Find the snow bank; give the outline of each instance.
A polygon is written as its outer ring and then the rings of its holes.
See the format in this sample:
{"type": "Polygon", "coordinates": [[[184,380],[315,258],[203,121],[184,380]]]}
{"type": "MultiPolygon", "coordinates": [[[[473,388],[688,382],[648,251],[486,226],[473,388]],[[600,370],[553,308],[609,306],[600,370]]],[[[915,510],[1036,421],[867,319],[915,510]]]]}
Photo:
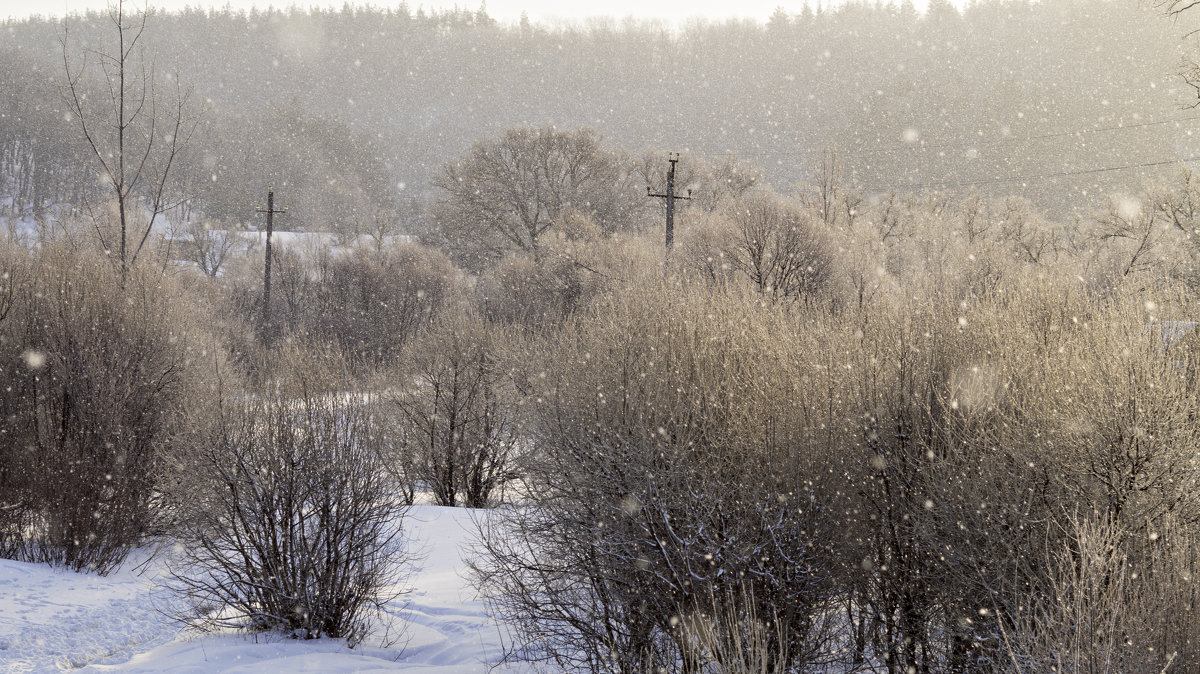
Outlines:
{"type": "MultiPolygon", "coordinates": [[[[159,611],[171,601],[155,583],[158,566],[151,564],[140,575],[133,564],[107,577],[58,571],[43,566],[0,560],[0,672],[43,672],[82,668],[86,671],[201,673],[226,672],[286,672],[290,674],[394,671],[434,674],[484,673],[501,655],[501,633],[463,578],[466,567],[462,557],[472,531],[471,510],[416,505],[406,523],[414,545],[423,556],[407,584],[414,590],[390,607],[402,636],[397,643],[386,646],[382,632],[351,650],[340,640],[297,641],[273,635],[197,634],[182,629],[159,611]]],[[[531,668],[508,666],[494,672],[530,672],[531,668]]]]}

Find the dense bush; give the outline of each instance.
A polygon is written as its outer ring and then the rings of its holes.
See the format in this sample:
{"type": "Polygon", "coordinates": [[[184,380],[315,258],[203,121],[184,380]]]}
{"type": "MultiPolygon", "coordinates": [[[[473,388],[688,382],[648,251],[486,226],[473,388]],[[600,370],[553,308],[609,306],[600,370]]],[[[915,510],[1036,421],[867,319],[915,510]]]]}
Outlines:
{"type": "Polygon", "coordinates": [[[1197,558],[1193,526],[1196,517],[1197,389],[1194,338],[1184,337],[1197,306],[1187,293],[1147,270],[1113,284],[1107,267],[1049,269],[1027,261],[1031,274],[992,273],[984,256],[1017,255],[961,234],[963,212],[945,208],[940,214],[915,213],[940,229],[888,244],[882,257],[902,252],[908,276],[852,303],[815,308],[780,305],[736,283],[637,284],[578,312],[526,358],[533,404],[527,500],[487,519],[476,577],[498,614],[517,629],[512,656],[593,671],[694,671],[698,667],[804,671],[818,663],[892,671],[1040,671],[1085,662],[1091,671],[1162,671],[1165,666],[1193,668],[1200,636],[1182,617],[1200,609],[1189,589],[1197,558]],[[917,241],[940,238],[946,246],[922,250],[917,241]]]}
{"type": "Polygon", "coordinates": [[[182,310],[186,295],[168,278],[135,269],[124,282],[109,260],[54,244],[31,252],[21,249],[5,249],[2,261],[7,287],[0,291],[0,411],[4,426],[0,438],[0,513],[0,555],[105,573],[114,568],[150,528],[158,512],[156,484],[162,467],[171,455],[185,450],[187,434],[179,422],[208,378],[205,373],[217,355],[204,330],[182,310]]]}
{"type": "Polygon", "coordinates": [[[520,644],[514,655],[590,671],[673,671],[707,662],[699,635],[733,627],[719,615],[757,615],[780,626],[766,632],[771,651],[786,654],[771,670],[813,665],[825,660],[832,627],[827,620],[835,595],[832,547],[835,527],[821,475],[825,460],[815,428],[816,418],[801,406],[809,390],[801,384],[797,334],[778,313],[746,303],[746,297],[711,295],[660,283],[615,297],[568,324],[529,364],[536,404],[532,411],[526,499],[488,519],[480,540],[485,552],[476,568],[478,582],[500,616],[514,624],[520,644]]]}
{"type": "MultiPolygon", "coordinates": [[[[441,313],[460,309],[467,297],[467,281],[443,253],[413,243],[391,242],[373,249],[359,247],[336,249],[324,243],[309,251],[295,244],[276,246],[272,265],[271,324],[257,329],[269,344],[279,339],[296,340],[320,349],[333,348],[353,371],[361,375],[389,368],[407,342],[423,332],[441,313]]],[[[262,260],[235,268],[227,285],[233,311],[253,325],[262,312],[262,260]]],[[[259,368],[270,368],[260,356],[259,368]]]]}

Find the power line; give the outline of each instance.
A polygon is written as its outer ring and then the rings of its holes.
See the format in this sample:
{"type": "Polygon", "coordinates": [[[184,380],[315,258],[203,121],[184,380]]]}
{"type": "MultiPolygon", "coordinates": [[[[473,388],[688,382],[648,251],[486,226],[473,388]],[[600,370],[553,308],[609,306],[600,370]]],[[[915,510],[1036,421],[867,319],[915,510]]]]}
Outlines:
{"type": "Polygon", "coordinates": [[[967,181],[934,181],[899,185],[866,187],[867,191],[885,191],[895,189],[923,189],[937,187],[964,187],[1017,182],[1023,182],[1031,180],[1079,175],[1084,175],[1140,168],[1149,168],[1196,161],[1200,161],[1200,156],[1194,156],[1188,158],[1149,162],[1093,169],[1055,172],[1022,176],[1000,177],[967,181]]]}
{"type": "MultiPolygon", "coordinates": [[[[981,145],[996,145],[1005,143],[1031,141],[1090,134],[1125,131],[1164,125],[1200,121],[1200,115],[1188,117],[1135,123],[1032,135],[1007,137],[971,143],[953,142],[922,144],[913,144],[842,154],[841,157],[856,157],[873,154],[942,148],[975,148],[981,145]]],[[[870,191],[902,190],[947,187],[964,187],[1023,182],[1041,179],[1094,174],[1142,168],[1149,168],[1200,161],[1200,155],[1186,158],[1147,162],[1091,169],[1071,170],[1015,176],[1002,176],[973,180],[928,181],[894,185],[875,186],[864,188],[870,191]]],[[[799,151],[768,151],[739,156],[808,156],[811,152],[799,151]]],[[[725,154],[734,155],[741,154],[728,150],[725,154]]]]}
{"type": "Polygon", "coordinates": [[[1136,129],[1169,124],[1178,124],[1191,121],[1200,121],[1200,116],[1194,116],[1185,118],[1101,127],[1023,136],[1013,136],[982,140],[973,143],[967,142],[953,142],[910,144],[886,148],[849,153],[844,156],[859,156],[908,150],[950,148],[956,147],[965,148],[970,148],[982,145],[996,145],[1014,142],[1032,141],[1064,137],[1076,137],[1088,134],[1103,133],[1136,129]]]}
{"type": "MultiPolygon", "coordinates": [[[[1072,130],[1040,134],[983,139],[974,142],[960,141],[948,141],[937,143],[908,143],[885,148],[868,149],[838,154],[845,158],[882,154],[908,152],[931,149],[958,148],[968,149],[1002,144],[1042,140],[1065,137],[1075,137],[1092,134],[1116,132],[1173,124],[1200,121],[1200,115],[1182,118],[1072,130]]],[[[807,156],[812,155],[811,151],[775,151],[744,153],[728,150],[725,155],[772,157],[807,156]]]]}

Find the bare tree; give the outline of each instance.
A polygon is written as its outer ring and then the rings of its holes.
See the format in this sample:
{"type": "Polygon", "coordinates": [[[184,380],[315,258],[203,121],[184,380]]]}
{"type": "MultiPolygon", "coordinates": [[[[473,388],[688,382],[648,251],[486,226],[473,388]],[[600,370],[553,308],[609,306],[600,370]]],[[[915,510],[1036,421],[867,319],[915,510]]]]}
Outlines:
{"type": "MultiPolygon", "coordinates": [[[[1176,20],[1192,16],[1200,5],[1196,0],[1154,0],[1153,5],[1166,15],[1176,20]]],[[[1191,107],[1200,106],[1200,62],[1190,56],[1185,56],[1180,69],[1183,79],[1195,92],[1196,100],[1191,107]]],[[[1197,30],[1193,28],[1185,35],[1185,39],[1196,35],[1197,30]]]]}
{"type": "Polygon", "coordinates": [[[218,276],[228,259],[240,248],[245,247],[245,242],[239,239],[235,233],[223,228],[214,229],[211,221],[203,218],[195,218],[188,221],[183,227],[183,238],[179,242],[185,259],[195,264],[207,277],[214,278],[218,276]]]}
{"type": "Polygon", "coordinates": [[[1175,243],[1183,234],[1179,231],[1167,212],[1158,207],[1145,195],[1137,197],[1114,196],[1110,198],[1104,210],[1095,217],[1091,233],[1099,259],[1108,265],[1110,272],[1120,280],[1147,274],[1155,275],[1171,271],[1179,252],[1175,243]]]}
{"type": "Polygon", "coordinates": [[[1049,223],[1036,212],[1029,200],[1009,196],[993,205],[993,217],[999,220],[999,237],[1023,263],[1038,265],[1055,261],[1062,248],[1062,243],[1049,223]]]}
{"type": "Polygon", "coordinates": [[[146,9],[127,15],[124,0],[119,0],[107,12],[115,30],[116,45],[108,50],[84,48],[78,66],[73,60],[69,33],[65,28],[61,39],[66,98],[117,205],[118,232],[111,234],[96,221],[95,230],[105,251],[116,249],[123,280],[142,251],[152,231],[157,217],[169,209],[168,180],[173,164],[196,128],[198,117],[190,113],[191,88],[186,89],[174,78],[175,96],[167,105],[160,98],[153,62],[146,56],[143,38],[150,10],[146,9]],[[97,61],[101,75],[97,83],[89,80],[89,57],[97,61]]]}
{"type": "Polygon", "coordinates": [[[1160,211],[1178,230],[1193,237],[1200,237],[1200,177],[1190,169],[1183,169],[1174,182],[1162,189],[1151,190],[1153,206],[1160,211]]]}
{"type": "Polygon", "coordinates": [[[845,168],[841,156],[835,149],[825,148],[813,166],[810,183],[802,188],[801,201],[817,214],[818,218],[829,228],[840,226],[855,219],[864,197],[846,186],[844,176],[845,168]]]}
{"type": "Polygon", "coordinates": [[[779,299],[797,300],[812,298],[831,282],[834,259],[826,233],[816,226],[806,212],[771,194],[757,192],[729,203],[723,213],[731,227],[729,242],[723,247],[724,257],[734,269],[746,275],[760,293],[779,299]]]}
{"type": "Polygon", "coordinates": [[[510,129],[500,140],[478,143],[466,157],[446,165],[433,182],[448,194],[433,210],[440,239],[468,266],[476,268],[511,251],[524,251],[538,258],[544,234],[562,224],[562,219],[571,209],[585,213],[609,232],[624,227],[640,197],[624,171],[617,155],[601,147],[599,137],[591,130],[563,131],[551,127],[510,129]]]}

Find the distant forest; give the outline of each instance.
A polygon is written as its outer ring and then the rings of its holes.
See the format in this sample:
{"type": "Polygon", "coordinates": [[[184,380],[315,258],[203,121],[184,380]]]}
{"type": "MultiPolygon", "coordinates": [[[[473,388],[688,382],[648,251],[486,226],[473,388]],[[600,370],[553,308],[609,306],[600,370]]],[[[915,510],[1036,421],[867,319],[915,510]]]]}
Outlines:
{"type": "MultiPolygon", "coordinates": [[[[1195,93],[1177,74],[1186,27],[1137,2],[1100,0],[983,1],[959,12],[945,0],[934,0],[925,15],[904,4],[848,3],[831,10],[778,11],[768,22],[691,22],[680,27],[604,18],[572,26],[502,25],[481,10],[437,12],[346,7],[340,11],[291,9],[246,12],[189,10],[152,16],[143,37],[159,78],[176,75],[202,105],[200,127],[174,173],[192,208],[231,225],[251,222],[267,185],[275,185],[298,207],[286,227],[355,230],[359,221],[383,209],[413,221],[436,192],[430,183],[439,168],[482,141],[521,125],[595,129],[605,145],[638,156],[676,151],[716,160],[728,154],[761,170],[766,183],[783,194],[809,179],[824,150],[837,151],[848,183],[868,195],[926,190],[1024,196],[1055,218],[1095,209],[1110,191],[1132,192],[1179,172],[1174,161],[1200,157],[1195,93]]],[[[64,30],[77,45],[114,39],[107,15],[90,14],[58,20],[7,21],[0,49],[0,207],[10,215],[42,216],[48,207],[80,204],[95,182],[80,134],[62,99],[64,30]]]]}

